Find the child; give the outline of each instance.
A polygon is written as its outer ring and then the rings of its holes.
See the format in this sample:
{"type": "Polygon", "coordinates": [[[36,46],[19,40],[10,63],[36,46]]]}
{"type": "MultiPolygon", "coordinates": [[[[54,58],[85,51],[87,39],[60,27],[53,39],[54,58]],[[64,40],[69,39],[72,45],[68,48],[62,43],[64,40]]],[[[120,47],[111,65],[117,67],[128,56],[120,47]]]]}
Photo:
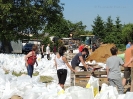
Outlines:
{"type": "Polygon", "coordinates": [[[116,87],[117,86],[119,94],[123,94],[124,90],[122,83],[121,72],[120,67],[118,66],[123,65],[124,65],[124,64],[123,60],[119,57],[117,57],[117,55],[118,49],[115,47],[113,47],[110,49],[112,56],[107,59],[106,64],[107,75],[109,83],[109,85],[116,87]]]}

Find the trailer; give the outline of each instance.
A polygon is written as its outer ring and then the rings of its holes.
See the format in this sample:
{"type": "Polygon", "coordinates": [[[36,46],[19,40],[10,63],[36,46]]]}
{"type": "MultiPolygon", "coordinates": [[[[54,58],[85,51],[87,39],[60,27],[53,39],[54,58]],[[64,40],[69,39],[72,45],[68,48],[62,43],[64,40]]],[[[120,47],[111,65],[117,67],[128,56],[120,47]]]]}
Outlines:
{"type": "Polygon", "coordinates": [[[22,53],[22,47],[23,45],[21,40],[16,41],[18,42],[12,41],[10,42],[11,48],[11,53],[22,53]]]}

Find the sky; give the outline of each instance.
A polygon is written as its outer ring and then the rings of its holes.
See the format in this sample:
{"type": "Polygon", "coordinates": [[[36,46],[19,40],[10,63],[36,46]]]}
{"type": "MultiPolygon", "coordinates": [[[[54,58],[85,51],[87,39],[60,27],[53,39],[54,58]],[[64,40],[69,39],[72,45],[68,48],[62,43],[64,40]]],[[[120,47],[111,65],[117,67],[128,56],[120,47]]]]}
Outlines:
{"type": "Polygon", "coordinates": [[[92,29],[91,25],[93,25],[93,23],[94,19],[98,16],[97,15],[101,16],[103,21],[106,22],[107,19],[110,15],[113,21],[114,24],[117,16],[118,17],[119,17],[121,21],[121,24],[133,23],[133,0],[60,0],[60,2],[66,4],[62,7],[64,7],[64,12],[63,10],[64,18],[67,20],[69,20],[74,23],[81,21],[84,23],[82,24],[87,26],[86,30],[87,30],[91,31],[92,29]]]}

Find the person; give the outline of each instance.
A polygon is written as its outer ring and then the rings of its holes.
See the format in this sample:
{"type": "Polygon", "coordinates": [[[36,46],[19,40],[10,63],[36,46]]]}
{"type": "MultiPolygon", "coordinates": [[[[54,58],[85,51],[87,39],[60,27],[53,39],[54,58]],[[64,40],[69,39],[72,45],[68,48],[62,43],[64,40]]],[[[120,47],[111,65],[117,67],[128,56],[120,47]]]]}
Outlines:
{"type": "Polygon", "coordinates": [[[46,51],[47,59],[50,60],[50,44],[48,44],[46,48],[46,51]]]}
{"type": "Polygon", "coordinates": [[[119,57],[117,56],[118,50],[116,47],[112,47],[110,50],[110,51],[112,55],[111,57],[107,58],[106,65],[107,76],[109,83],[109,85],[116,87],[117,86],[119,94],[123,94],[124,93],[124,89],[122,83],[121,74],[120,65],[123,65],[124,67],[124,63],[123,60],[119,57]]]}
{"type": "Polygon", "coordinates": [[[40,49],[41,53],[41,58],[44,58],[44,44],[42,44],[40,49]]]}
{"type": "MultiPolygon", "coordinates": [[[[124,77],[122,82],[123,86],[125,86],[127,79],[130,77],[131,73],[131,68],[129,67],[124,67],[124,77]]],[[[127,42],[129,43],[126,45],[125,57],[124,57],[126,64],[128,60],[129,62],[129,60],[131,56],[131,52],[130,54],[131,50],[132,49],[129,49],[131,45],[131,42],[127,42]]]]}
{"type": "Polygon", "coordinates": [[[54,44],[53,50],[53,52],[56,56],[56,51],[57,49],[55,45],[54,44]]]}
{"type": "Polygon", "coordinates": [[[34,68],[34,66],[35,62],[37,67],[38,65],[38,64],[36,60],[37,58],[36,54],[38,49],[37,45],[33,45],[32,47],[32,51],[29,52],[25,57],[25,62],[27,69],[28,74],[32,79],[32,76],[34,68]]]}
{"type": "Polygon", "coordinates": [[[89,52],[87,48],[84,48],[83,50],[75,55],[71,62],[72,68],[77,70],[78,68],[79,70],[79,66],[80,62],[83,64],[85,72],[86,71],[88,71],[88,68],[94,69],[93,68],[85,64],[85,56],[87,55],[88,57],[89,53],[89,52]]]}
{"type": "Polygon", "coordinates": [[[81,52],[83,50],[84,46],[83,42],[79,47],[79,52],[81,52]]]}
{"type": "Polygon", "coordinates": [[[69,64],[65,56],[64,55],[65,51],[66,53],[66,47],[65,46],[61,46],[59,49],[59,51],[57,55],[56,53],[55,60],[55,65],[57,70],[57,74],[59,82],[59,85],[63,88],[64,88],[65,80],[66,82],[67,72],[67,66],[74,72],[76,72],[69,64]]]}
{"type": "MultiPolygon", "coordinates": [[[[131,47],[126,49],[125,54],[125,63],[129,64],[127,65],[128,66],[124,68],[124,74],[123,83],[123,87],[126,83],[126,81],[129,77],[130,78],[131,75],[131,80],[133,80],[133,64],[129,63],[130,60],[133,56],[132,49],[133,51],[133,44],[131,44],[131,47]]],[[[131,87],[130,91],[133,91],[133,88],[131,87]]]]}
{"type": "Polygon", "coordinates": [[[98,48],[96,44],[97,43],[93,43],[92,48],[92,52],[93,52],[98,48]]]}
{"type": "Polygon", "coordinates": [[[69,53],[73,53],[73,49],[71,44],[70,43],[68,47],[69,53]]]}
{"type": "Polygon", "coordinates": [[[126,44],[126,49],[129,48],[130,48],[131,44],[131,42],[128,42],[127,46],[126,44]]]}

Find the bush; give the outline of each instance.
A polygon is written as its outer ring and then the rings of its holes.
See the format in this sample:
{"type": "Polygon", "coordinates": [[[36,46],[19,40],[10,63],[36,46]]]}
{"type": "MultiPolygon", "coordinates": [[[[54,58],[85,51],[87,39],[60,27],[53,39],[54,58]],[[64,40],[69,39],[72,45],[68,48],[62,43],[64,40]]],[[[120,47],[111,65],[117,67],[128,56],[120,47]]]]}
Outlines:
{"type": "Polygon", "coordinates": [[[126,49],[126,48],[125,44],[116,44],[116,47],[121,51],[125,51],[126,49]]]}

